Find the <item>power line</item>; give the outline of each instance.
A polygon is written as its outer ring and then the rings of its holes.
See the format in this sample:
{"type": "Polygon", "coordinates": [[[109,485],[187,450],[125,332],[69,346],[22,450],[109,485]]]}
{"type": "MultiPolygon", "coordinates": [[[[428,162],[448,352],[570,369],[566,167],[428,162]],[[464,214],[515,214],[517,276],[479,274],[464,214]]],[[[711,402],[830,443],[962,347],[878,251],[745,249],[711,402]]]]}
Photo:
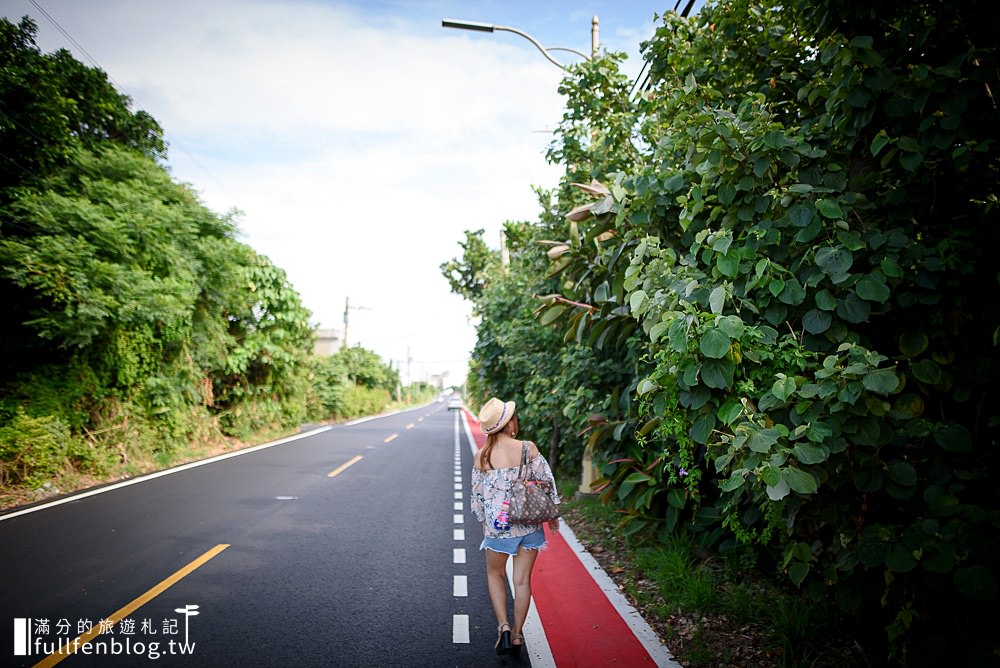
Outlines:
{"type": "MultiPolygon", "coordinates": [[[[94,57],[80,44],[60,25],[56,19],[52,16],[35,0],[28,0],[32,5],[51,22],[54,27],[82,53],[96,67],[103,70],[94,57]]],[[[123,91],[123,87],[108,74],[108,78],[114,83],[116,87],[123,91]]]]}
{"type": "MultiPolygon", "coordinates": [[[[647,71],[650,64],[649,60],[645,60],[643,66],[630,91],[630,97],[632,97],[638,89],[640,94],[651,86],[651,72],[647,71]]],[[[684,8],[678,15],[683,18],[688,18],[695,4],[696,0],[688,0],[684,8]]],[[[677,13],[684,0],[677,0],[674,7],[673,12],[677,13]]]]}
{"type": "MultiPolygon", "coordinates": [[[[115,80],[107,70],[101,66],[99,62],[50,14],[43,8],[37,0],[29,0],[29,3],[35,7],[73,46],[89,60],[92,65],[103,72],[108,79],[120,93],[128,98],[138,107],[144,107],[137,98],[129,93],[122,84],[115,80]]],[[[234,200],[236,199],[229,189],[191,153],[185,149],[176,138],[172,138],[168,143],[176,148],[190,159],[194,165],[210,178],[234,200]]],[[[163,130],[165,137],[168,133],[163,130]]]]}

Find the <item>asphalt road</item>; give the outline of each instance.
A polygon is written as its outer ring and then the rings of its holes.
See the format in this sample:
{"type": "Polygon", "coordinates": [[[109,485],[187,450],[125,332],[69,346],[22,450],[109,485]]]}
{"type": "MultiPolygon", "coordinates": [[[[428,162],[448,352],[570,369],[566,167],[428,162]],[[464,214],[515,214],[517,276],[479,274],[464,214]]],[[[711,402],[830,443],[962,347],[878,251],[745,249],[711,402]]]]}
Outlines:
{"type": "Polygon", "coordinates": [[[284,443],[15,517],[0,518],[0,607],[7,631],[2,637],[0,665],[36,665],[57,642],[65,643],[112,618],[90,646],[63,660],[60,666],[488,666],[514,662],[494,655],[495,623],[486,592],[480,529],[467,509],[471,454],[465,431],[457,428],[457,412],[437,404],[352,425],[340,425],[284,443]],[[32,656],[14,656],[18,641],[26,644],[32,656]]]}

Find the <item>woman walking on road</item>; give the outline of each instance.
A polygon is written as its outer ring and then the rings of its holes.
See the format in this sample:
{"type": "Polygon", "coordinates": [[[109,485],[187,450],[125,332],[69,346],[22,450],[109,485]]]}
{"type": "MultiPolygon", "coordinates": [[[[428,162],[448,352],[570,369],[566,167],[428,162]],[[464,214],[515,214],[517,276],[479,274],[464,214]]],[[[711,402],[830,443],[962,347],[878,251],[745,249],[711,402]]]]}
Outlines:
{"type": "MultiPolygon", "coordinates": [[[[524,645],[523,627],[530,606],[531,588],[531,574],[538,551],[546,547],[545,535],[541,524],[511,524],[507,515],[512,484],[518,478],[523,449],[527,446],[528,454],[527,478],[553,481],[551,497],[556,504],[560,502],[555,489],[553,473],[533,442],[516,440],[518,425],[514,402],[490,398],[479,412],[480,427],[487,437],[486,445],[476,453],[472,475],[472,512],[483,524],[484,538],[479,550],[485,550],[488,590],[498,624],[497,654],[519,655],[524,645]],[[507,558],[513,556],[514,624],[509,624],[507,600],[506,571],[507,558]]],[[[558,530],[558,519],[549,521],[550,530],[558,530]]]]}

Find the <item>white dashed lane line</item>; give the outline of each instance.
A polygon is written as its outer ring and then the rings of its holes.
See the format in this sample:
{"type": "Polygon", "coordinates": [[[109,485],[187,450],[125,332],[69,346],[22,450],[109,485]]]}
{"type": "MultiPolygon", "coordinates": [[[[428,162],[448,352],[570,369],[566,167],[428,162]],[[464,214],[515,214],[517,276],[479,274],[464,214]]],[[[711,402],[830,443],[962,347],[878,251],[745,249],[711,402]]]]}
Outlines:
{"type": "Polygon", "coordinates": [[[469,644],[470,640],[469,625],[469,615],[457,614],[453,616],[453,643],[458,644],[469,644]]]}
{"type": "Polygon", "coordinates": [[[453,578],[453,596],[458,597],[468,597],[468,580],[466,575],[455,575],[453,578]]]}
{"type": "MultiPolygon", "coordinates": [[[[464,511],[464,488],[463,481],[461,443],[459,427],[460,411],[456,411],[454,423],[454,444],[453,511],[464,511]]],[[[470,625],[469,614],[457,614],[453,615],[453,644],[470,644],[470,625]]],[[[456,571],[464,571],[466,562],[465,533],[464,528],[453,528],[453,540],[461,546],[453,548],[452,563],[456,565],[456,571]]],[[[468,577],[464,573],[456,573],[453,577],[453,596],[457,598],[468,598],[468,577]]],[[[453,516],[454,524],[464,524],[464,513],[455,512],[453,516]]]]}

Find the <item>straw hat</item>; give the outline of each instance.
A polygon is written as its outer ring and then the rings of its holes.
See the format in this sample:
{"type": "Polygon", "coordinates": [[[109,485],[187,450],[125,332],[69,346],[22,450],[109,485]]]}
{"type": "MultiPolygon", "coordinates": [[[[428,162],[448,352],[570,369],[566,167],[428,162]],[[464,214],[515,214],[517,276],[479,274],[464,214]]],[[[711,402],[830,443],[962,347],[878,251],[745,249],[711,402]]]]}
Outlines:
{"type": "Polygon", "coordinates": [[[513,401],[504,402],[496,398],[491,398],[484,404],[479,413],[479,419],[482,432],[488,435],[498,432],[509,422],[515,411],[516,405],[513,401]]]}

